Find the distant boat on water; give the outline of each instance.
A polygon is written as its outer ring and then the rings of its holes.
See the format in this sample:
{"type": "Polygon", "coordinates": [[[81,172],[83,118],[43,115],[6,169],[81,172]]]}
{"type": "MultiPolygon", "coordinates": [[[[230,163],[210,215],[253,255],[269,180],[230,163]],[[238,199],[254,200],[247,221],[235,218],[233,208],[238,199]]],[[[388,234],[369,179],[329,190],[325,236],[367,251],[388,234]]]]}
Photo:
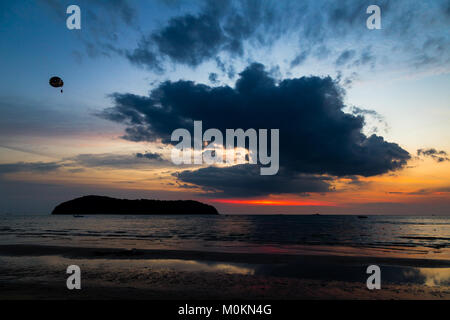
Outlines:
{"type": "Polygon", "coordinates": [[[358,214],[358,218],[361,219],[367,219],[368,217],[369,216],[359,215],[358,214]]]}

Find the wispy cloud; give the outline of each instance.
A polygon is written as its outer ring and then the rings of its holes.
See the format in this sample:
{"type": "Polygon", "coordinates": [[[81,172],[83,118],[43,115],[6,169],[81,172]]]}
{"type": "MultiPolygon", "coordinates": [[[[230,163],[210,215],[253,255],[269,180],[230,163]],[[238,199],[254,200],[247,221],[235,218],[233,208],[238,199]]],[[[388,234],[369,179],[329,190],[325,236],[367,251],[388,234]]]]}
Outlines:
{"type": "Polygon", "coordinates": [[[419,149],[417,150],[417,154],[418,156],[429,157],[438,162],[441,162],[450,161],[450,159],[448,156],[447,152],[446,152],[442,150],[437,150],[434,148],[430,148],[426,149],[419,149]]]}

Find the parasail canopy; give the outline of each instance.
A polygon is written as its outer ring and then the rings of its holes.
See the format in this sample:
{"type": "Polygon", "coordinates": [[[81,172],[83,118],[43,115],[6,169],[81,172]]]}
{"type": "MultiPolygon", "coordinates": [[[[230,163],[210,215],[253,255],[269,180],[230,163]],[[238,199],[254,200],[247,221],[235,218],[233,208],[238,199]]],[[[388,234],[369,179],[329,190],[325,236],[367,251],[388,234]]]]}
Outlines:
{"type": "MultiPolygon", "coordinates": [[[[49,83],[51,86],[56,88],[61,87],[61,88],[63,87],[64,83],[62,79],[59,77],[55,76],[51,78],[50,77],[49,83]]],[[[61,90],[61,92],[63,92],[62,88],[61,90]]]]}

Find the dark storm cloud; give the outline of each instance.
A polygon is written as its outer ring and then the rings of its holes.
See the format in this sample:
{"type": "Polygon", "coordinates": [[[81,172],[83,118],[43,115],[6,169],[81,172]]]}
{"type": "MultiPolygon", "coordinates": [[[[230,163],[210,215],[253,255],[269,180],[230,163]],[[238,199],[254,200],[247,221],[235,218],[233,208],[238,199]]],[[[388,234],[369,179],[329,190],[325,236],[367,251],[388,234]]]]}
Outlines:
{"type": "MultiPolygon", "coordinates": [[[[357,175],[364,176],[372,176],[403,168],[410,158],[409,153],[396,144],[385,141],[383,137],[375,135],[367,136],[362,133],[364,122],[364,116],[344,113],[343,92],[338,83],[330,78],[306,77],[282,80],[279,83],[265,71],[263,65],[254,63],[241,73],[234,87],[224,86],[213,87],[188,81],[165,82],[151,92],[147,97],[130,94],[120,94],[116,93],[112,95],[114,106],[103,111],[101,117],[127,125],[125,139],[136,141],[155,141],[160,139],[164,143],[171,143],[170,138],[172,131],[178,128],[185,128],[192,131],[193,120],[203,120],[203,130],[210,128],[217,128],[223,132],[228,128],[275,128],[280,129],[280,165],[282,169],[294,174],[307,174],[341,176],[357,175]]],[[[178,176],[181,179],[191,179],[193,173],[178,176]]],[[[222,170],[233,170],[216,168],[211,170],[215,173],[222,170]]],[[[275,193],[276,187],[266,187],[275,193]]],[[[285,182],[290,182],[287,174],[285,182]]]]}
{"type": "Polygon", "coordinates": [[[254,165],[245,164],[224,168],[212,167],[202,168],[194,171],[188,170],[175,174],[178,179],[184,182],[200,186],[212,196],[217,197],[250,197],[261,196],[269,194],[283,194],[287,193],[298,194],[302,194],[308,192],[328,192],[332,190],[329,184],[330,178],[317,176],[313,175],[299,174],[282,170],[275,176],[261,176],[259,173],[259,167],[254,165]]]}
{"type": "Polygon", "coordinates": [[[418,156],[422,156],[429,157],[438,162],[450,161],[450,158],[448,158],[448,154],[445,151],[441,150],[440,151],[435,149],[436,148],[430,148],[428,149],[419,149],[417,150],[417,154],[418,156]]]}

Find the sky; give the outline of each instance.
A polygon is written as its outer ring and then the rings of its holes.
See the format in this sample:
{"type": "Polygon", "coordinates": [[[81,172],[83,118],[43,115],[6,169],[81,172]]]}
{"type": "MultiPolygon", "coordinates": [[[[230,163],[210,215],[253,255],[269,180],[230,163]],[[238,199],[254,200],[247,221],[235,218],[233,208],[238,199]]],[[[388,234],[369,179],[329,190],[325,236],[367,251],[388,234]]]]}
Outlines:
{"type": "Polygon", "coordinates": [[[414,2],[405,0],[389,1],[323,1],[265,0],[217,1],[161,0],[97,1],[22,0],[0,2],[0,213],[49,213],[57,203],[90,194],[127,198],[193,199],[214,205],[223,214],[353,214],[450,215],[450,2],[442,0],[414,2]],[[279,129],[279,170],[276,175],[260,176],[260,165],[243,162],[224,165],[192,164],[175,165],[171,159],[171,132],[180,127],[192,132],[194,121],[202,121],[204,129],[279,129]],[[80,6],[81,29],[68,29],[66,8],[74,4],[80,6]],[[371,4],[380,7],[381,29],[368,29],[366,22],[372,13],[365,12],[371,4]],[[60,76],[64,81],[63,93],[48,84],[51,76],[60,76]]]}

